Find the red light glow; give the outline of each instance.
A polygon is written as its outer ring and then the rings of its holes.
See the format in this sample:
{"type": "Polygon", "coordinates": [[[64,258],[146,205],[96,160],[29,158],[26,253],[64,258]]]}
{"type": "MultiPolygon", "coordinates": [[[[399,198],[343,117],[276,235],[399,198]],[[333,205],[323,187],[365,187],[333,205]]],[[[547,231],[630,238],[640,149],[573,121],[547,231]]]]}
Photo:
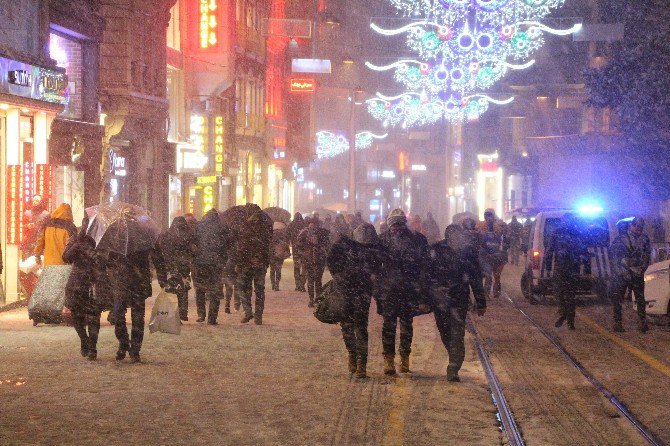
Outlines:
{"type": "Polygon", "coordinates": [[[218,0],[199,0],[199,45],[200,49],[209,49],[217,46],[219,40],[218,35],[218,23],[217,18],[218,0]]]}

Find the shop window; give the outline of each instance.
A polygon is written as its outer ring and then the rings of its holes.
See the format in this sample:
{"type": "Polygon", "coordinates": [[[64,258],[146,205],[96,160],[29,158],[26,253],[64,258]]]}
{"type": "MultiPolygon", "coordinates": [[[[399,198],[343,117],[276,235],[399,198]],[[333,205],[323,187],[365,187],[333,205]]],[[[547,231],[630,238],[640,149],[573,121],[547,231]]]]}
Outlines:
{"type": "Polygon", "coordinates": [[[180,16],[179,1],[170,9],[170,20],[168,25],[167,36],[167,46],[177,51],[181,51],[180,20],[180,16]]]}
{"type": "Polygon", "coordinates": [[[82,45],[81,41],[71,37],[51,32],[49,46],[50,57],[55,60],[58,66],[65,69],[68,80],[68,84],[65,95],[66,97],[65,109],[60,116],[71,119],[76,119],[78,120],[82,118],[82,95],[84,90],[83,79],[83,62],[82,45]]]}

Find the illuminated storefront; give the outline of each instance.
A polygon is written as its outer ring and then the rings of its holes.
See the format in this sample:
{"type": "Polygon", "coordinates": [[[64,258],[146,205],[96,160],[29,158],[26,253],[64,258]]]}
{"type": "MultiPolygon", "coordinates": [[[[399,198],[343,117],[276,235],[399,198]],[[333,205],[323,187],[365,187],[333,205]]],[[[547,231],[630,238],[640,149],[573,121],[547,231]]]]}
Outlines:
{"type": "Polygon", "coordinates": [[[504,209],[504,190],[503,183],[504,181],[503,168],[499,166],[498,159],[498,152],[490,155],[478,154],[479,168],[477,172],[477,203],[479,218],[483,220],[485,210],[489,208],[494,209],[497,215],[502,217],[504,209]]]}
{"type": "Polygon", "coordinates": [[[67,78],[64,71],[37,66],[6,58],[0,56],[0,173],[0,182],[6,198],[0,201],[1,239],[4,268],[2,274],[2,280],[5,291],[5,299],[0,305],[20,300],[19,271],[19,262],[33,248],[25,243],[34,238],[30,232],[33,226],[29,218],[34,200],[38,195],[47,207],[54,202],[53,176],[54,171],[50,161],[48,141],[53,121],[58,114],[63,111],[67,78]]]}

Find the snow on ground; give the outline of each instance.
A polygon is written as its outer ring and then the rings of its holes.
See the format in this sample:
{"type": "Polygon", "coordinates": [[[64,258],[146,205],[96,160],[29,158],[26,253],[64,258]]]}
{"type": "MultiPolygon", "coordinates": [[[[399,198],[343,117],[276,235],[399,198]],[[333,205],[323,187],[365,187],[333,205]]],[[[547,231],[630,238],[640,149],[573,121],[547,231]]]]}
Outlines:
{"type": "MultiPolygon", "coordinates": [[[[103,321],[96,363],[80,357],[78,339],[72,326],[32,326],[24,309],[0,314],[0,445],[337,445],[386,444],[426,445],[447,444],[493,445],[502,443],[485,378],[470,339],[461,385],[445,382],[446,356],[431,316],[416,318],[412,375],[390,378],[382,375],[381,318],[371,311],[369,380],[359,381],[350,379],[346,369],[346,353],[338,327],[318,323],[307,307],[307,294],[286,291],[268,292],[263,326],[239,324],[241,313],[224,314],[222,304],[218,327],[195,323],[195,304],[190,302],[190,321],[184,325],[181,336],[145,333],[141,364],[114,361],[117,344],[111,327],[103,321]]],[[[293,289],[292,264],[285,264],[282,290],[293,289]]]]}

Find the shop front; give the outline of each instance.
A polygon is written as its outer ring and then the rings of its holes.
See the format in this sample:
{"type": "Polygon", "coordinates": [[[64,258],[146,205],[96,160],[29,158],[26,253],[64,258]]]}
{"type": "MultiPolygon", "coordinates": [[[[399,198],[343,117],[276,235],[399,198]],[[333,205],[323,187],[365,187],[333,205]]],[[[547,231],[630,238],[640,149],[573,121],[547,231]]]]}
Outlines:
{"type": "Polygon", "coordinates": [[[0,56],[0,178],[4,199],[0,201],[1,238],[3,261],[2,283],[5,291],[4,301],[0,301],[0,305],[14,302],[22,299],[19,277],[19,263],[32,252],[36,238],[36,219],[50,210],[57,199],[54,183],[55,170],[49,152],[49,138],[52,124],[57,115],[63,111],[67,78],[63,70],[34,65],[0,56]]]}

